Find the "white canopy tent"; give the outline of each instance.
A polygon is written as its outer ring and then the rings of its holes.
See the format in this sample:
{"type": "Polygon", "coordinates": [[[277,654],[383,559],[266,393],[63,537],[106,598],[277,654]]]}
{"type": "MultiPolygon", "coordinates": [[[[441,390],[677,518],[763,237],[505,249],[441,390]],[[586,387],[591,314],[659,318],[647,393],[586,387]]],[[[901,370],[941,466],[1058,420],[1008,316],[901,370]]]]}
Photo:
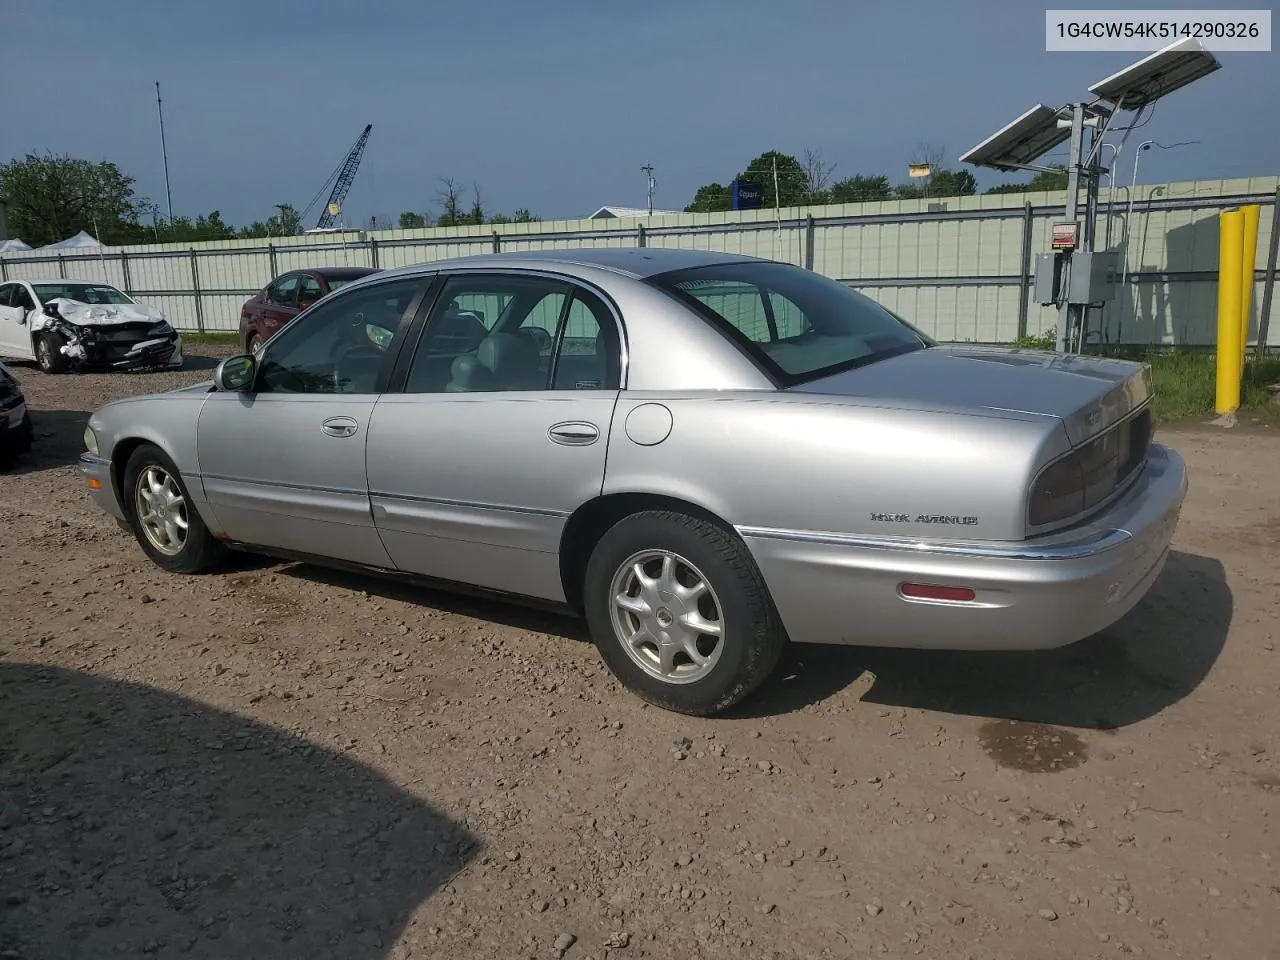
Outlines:
{"type": "Polygon", "coordinates": [[[95,238],[83,230],[73,236],[58,242],[47,245],[39,249],[73,249],[98,248],[104,246],[95,238]]]}
{"type": "Polygon", "coordinates": [[[26,251],[30,251],[32,248],[20,239],[14,239],[6,240],[0,243],[0,255],[26,251]]]}

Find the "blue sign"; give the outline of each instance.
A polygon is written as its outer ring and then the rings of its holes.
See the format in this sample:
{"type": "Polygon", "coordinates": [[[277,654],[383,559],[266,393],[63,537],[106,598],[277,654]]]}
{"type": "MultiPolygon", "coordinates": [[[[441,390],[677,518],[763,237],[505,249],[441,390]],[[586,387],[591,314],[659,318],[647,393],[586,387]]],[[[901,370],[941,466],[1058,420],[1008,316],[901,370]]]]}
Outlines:
{"type": "Polygon", "coordinates": [[[763,202],[763,187],[758,183],[735,178],[732,184],[732,210],[760,209],[763,202]]]}

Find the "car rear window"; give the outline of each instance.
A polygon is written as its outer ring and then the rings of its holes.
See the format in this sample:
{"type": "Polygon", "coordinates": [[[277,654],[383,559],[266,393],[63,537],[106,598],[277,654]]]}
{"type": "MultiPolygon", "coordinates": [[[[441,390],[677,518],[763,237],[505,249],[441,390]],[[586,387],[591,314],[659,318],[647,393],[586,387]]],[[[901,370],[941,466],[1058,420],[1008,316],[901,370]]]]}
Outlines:
{"type": "Polygon", "coordinates": [[[781,385],[793,385],[932,345],[927,337],[872,299],[835,280],[793,265],[762,261],[718,264],[653,275],[648,281],[688,305],[723,332],[781,385]]]}

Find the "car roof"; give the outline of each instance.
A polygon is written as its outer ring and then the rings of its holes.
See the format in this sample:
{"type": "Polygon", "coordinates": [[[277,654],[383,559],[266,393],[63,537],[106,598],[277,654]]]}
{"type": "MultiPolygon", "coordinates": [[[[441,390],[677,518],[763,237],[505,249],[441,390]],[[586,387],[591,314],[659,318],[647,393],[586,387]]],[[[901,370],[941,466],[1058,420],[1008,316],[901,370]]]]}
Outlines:
{"type": "Polygon", "coordinates": [[[290,272],[302,272],[315,274],[330,278],[359,278],[378,271],[373,267],[358,267],[344,266],[342,267],[326,267],[306,268],[290,272]]]}
{"type": "Polygon", "coordinates": [[[380,272],[379,278],[461,267],[526,268],[538,264],[565,266],[584,266],[606,269],[638,279],[642,279],[670,271],[717,264],[748,262],[770,262],[760,258],[708,251],[643,247],[616,248],[586,247],[559,250],[515,251],[509,253],[483,254],[423,262],[380,272]]]}

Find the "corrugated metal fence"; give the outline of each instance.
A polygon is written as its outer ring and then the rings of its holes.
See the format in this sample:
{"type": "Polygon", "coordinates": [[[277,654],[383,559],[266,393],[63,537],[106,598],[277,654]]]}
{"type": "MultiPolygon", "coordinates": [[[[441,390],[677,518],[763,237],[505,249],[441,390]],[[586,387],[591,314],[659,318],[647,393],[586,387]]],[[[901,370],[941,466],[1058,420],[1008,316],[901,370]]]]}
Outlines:
{"type": "MultiPolygon", "coordinates": [[[[334,234],[180,245],[154,245],[83,251],[33,251],[0,258],[0,278],[38,281],[68,277],[107,281],[164,310],[181,330],[235,331],[242,302],[283,271],[305,267],[355,265],[385,268],[470,254],[599,246],[646,246],[712,250],[766,257],[800,264],[862,289],[940,340],[1000,343],[1053,328],[1057,312],[1030,302],[1031,255],[1047,250],[1050,225],[1062,215],[1064,194],[1038,193],[840,205],[616,220],[583,220],[334,234]]],[[[1219,212],[1242,203],[1262,204],[1250,337],[1255,340],[1262,313],[1280,177],[1186,182],[1138,187],[1130,199],[1126,187],[1102,196],[1099,234],[1109,233],[1112,248],[1124,249],[1125,279],[1117,298],[1103,310],[1102,335],[1111,343],[1208,345],[1215,337],[1219,212]]],[[[1268,344],[1280,343],[1279,323],[1271,327],[1268,344]]]]}

